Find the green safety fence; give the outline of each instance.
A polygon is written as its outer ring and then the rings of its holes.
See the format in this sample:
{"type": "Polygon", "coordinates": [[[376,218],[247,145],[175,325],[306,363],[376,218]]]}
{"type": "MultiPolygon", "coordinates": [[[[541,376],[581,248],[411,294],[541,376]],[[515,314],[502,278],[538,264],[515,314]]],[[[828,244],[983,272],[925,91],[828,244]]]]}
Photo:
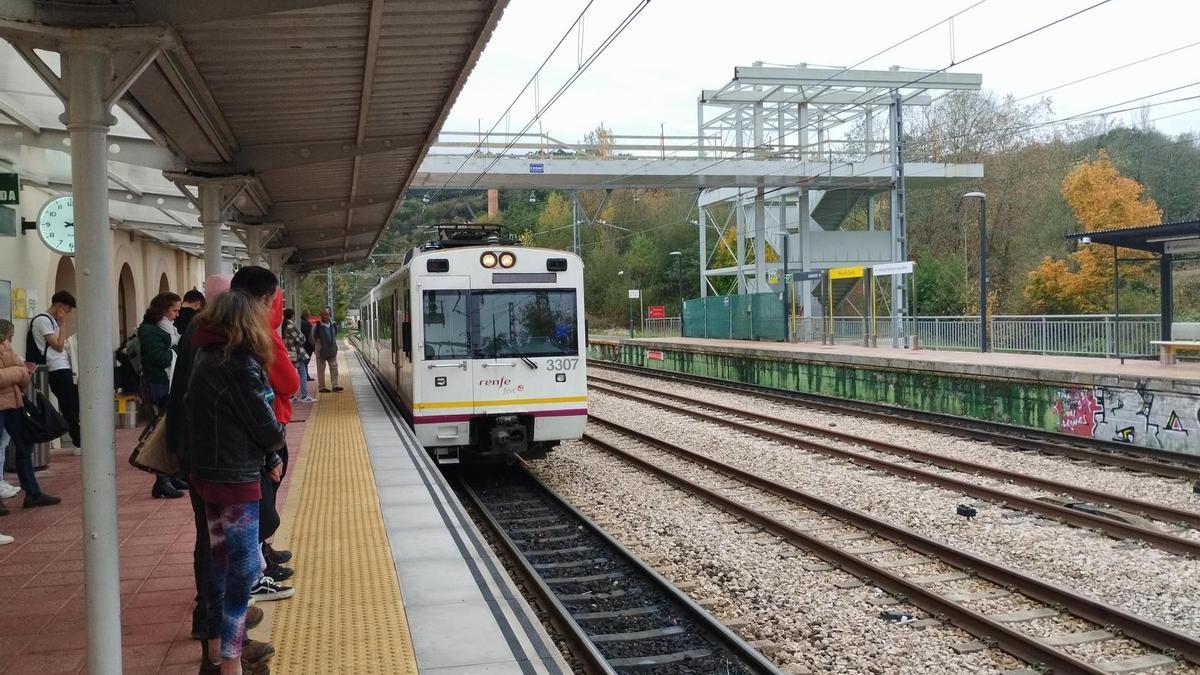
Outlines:
{"type": "Polygon", "coordinates": [[[686,300],[684,306],[684,337],[777,341],[787,341],[787,313],[782,293],[761,293],[744,295],[716,296],[686,300]]]}

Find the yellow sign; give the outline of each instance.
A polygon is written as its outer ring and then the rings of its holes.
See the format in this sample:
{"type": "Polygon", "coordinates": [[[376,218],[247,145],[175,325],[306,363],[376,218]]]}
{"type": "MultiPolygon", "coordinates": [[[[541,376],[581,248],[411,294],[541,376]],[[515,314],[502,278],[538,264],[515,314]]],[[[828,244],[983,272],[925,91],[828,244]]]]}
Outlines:
{"type": "Polygon", "coordinates": [[[26,289],[14,287],[12,290],[12,311],[13,319],[24,319],[28,318],[26,302],[27,304],[26,289]]]}
{"type": "Polygon", "coordinates": [[[864,266],[853,266],[855,267],[833,268],[829,270],[829,276],[831,280],[857,278],[861,278],[864,273],[864,266]]]}

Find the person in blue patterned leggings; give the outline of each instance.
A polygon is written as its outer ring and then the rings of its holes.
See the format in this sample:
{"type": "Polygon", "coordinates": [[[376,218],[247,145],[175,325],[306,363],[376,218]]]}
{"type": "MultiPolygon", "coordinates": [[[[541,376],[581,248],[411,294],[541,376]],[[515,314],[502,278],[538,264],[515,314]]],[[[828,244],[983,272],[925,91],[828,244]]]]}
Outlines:
{"type": "Polygon", "coordinates": [[[249,661],[244,657],[245,617],[252,586],[260,578],[259,525],[260,476],[264,470],[270,475],[280,473],[283,464],[278,454],[286,435],[272,408],[273,395],[267,376],[274,349],[267,318],[270,297],[256,297],[242,290],[231,290],[212,301],[194,321],[198,324],[191,341],[195,352],[189,388],[185,400],[191,487],[203,501],[211,549],[213,583],[223,600],[219,638],[209,642],[201,671],[233,675],[266,672],[274,649],[269,647],[249,661]],[[220,656],[219,667],[213,658],[218,652],[220,656]]]}

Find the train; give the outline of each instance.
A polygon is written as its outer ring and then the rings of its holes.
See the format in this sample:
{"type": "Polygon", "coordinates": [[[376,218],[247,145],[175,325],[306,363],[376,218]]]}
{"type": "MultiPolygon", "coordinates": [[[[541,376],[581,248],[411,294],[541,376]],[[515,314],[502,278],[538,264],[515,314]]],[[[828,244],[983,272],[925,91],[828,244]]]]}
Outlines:
{"type": "Polygon", "coordinates": [[[406,252],[400,269],[371,289],[359,302],[360,353],[398,403],[421,443],[439,464],[509,461],[543,456],[563,440],[581,439],[587,416],[586,337],[582,259],[565,251],[522,246],[493,225],[436,225],[437,238],[406,252]]]}

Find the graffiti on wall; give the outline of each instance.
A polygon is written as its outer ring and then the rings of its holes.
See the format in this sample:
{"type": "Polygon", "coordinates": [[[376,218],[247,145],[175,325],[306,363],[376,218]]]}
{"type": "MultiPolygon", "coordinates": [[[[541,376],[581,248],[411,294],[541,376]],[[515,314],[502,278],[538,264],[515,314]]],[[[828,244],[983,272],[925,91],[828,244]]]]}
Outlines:
{"type": "Polygon", "coordinates": [[[1094,387],[1061,389],[1056,392],[1054,410],[1058,418],[1058,430],[1068,434],[1182,452],[1188,451],[1188,439],[1200,436],[1200,398],[1151,392],[1142,387],[1132,389],[1120,388],[1094,387]]]}

